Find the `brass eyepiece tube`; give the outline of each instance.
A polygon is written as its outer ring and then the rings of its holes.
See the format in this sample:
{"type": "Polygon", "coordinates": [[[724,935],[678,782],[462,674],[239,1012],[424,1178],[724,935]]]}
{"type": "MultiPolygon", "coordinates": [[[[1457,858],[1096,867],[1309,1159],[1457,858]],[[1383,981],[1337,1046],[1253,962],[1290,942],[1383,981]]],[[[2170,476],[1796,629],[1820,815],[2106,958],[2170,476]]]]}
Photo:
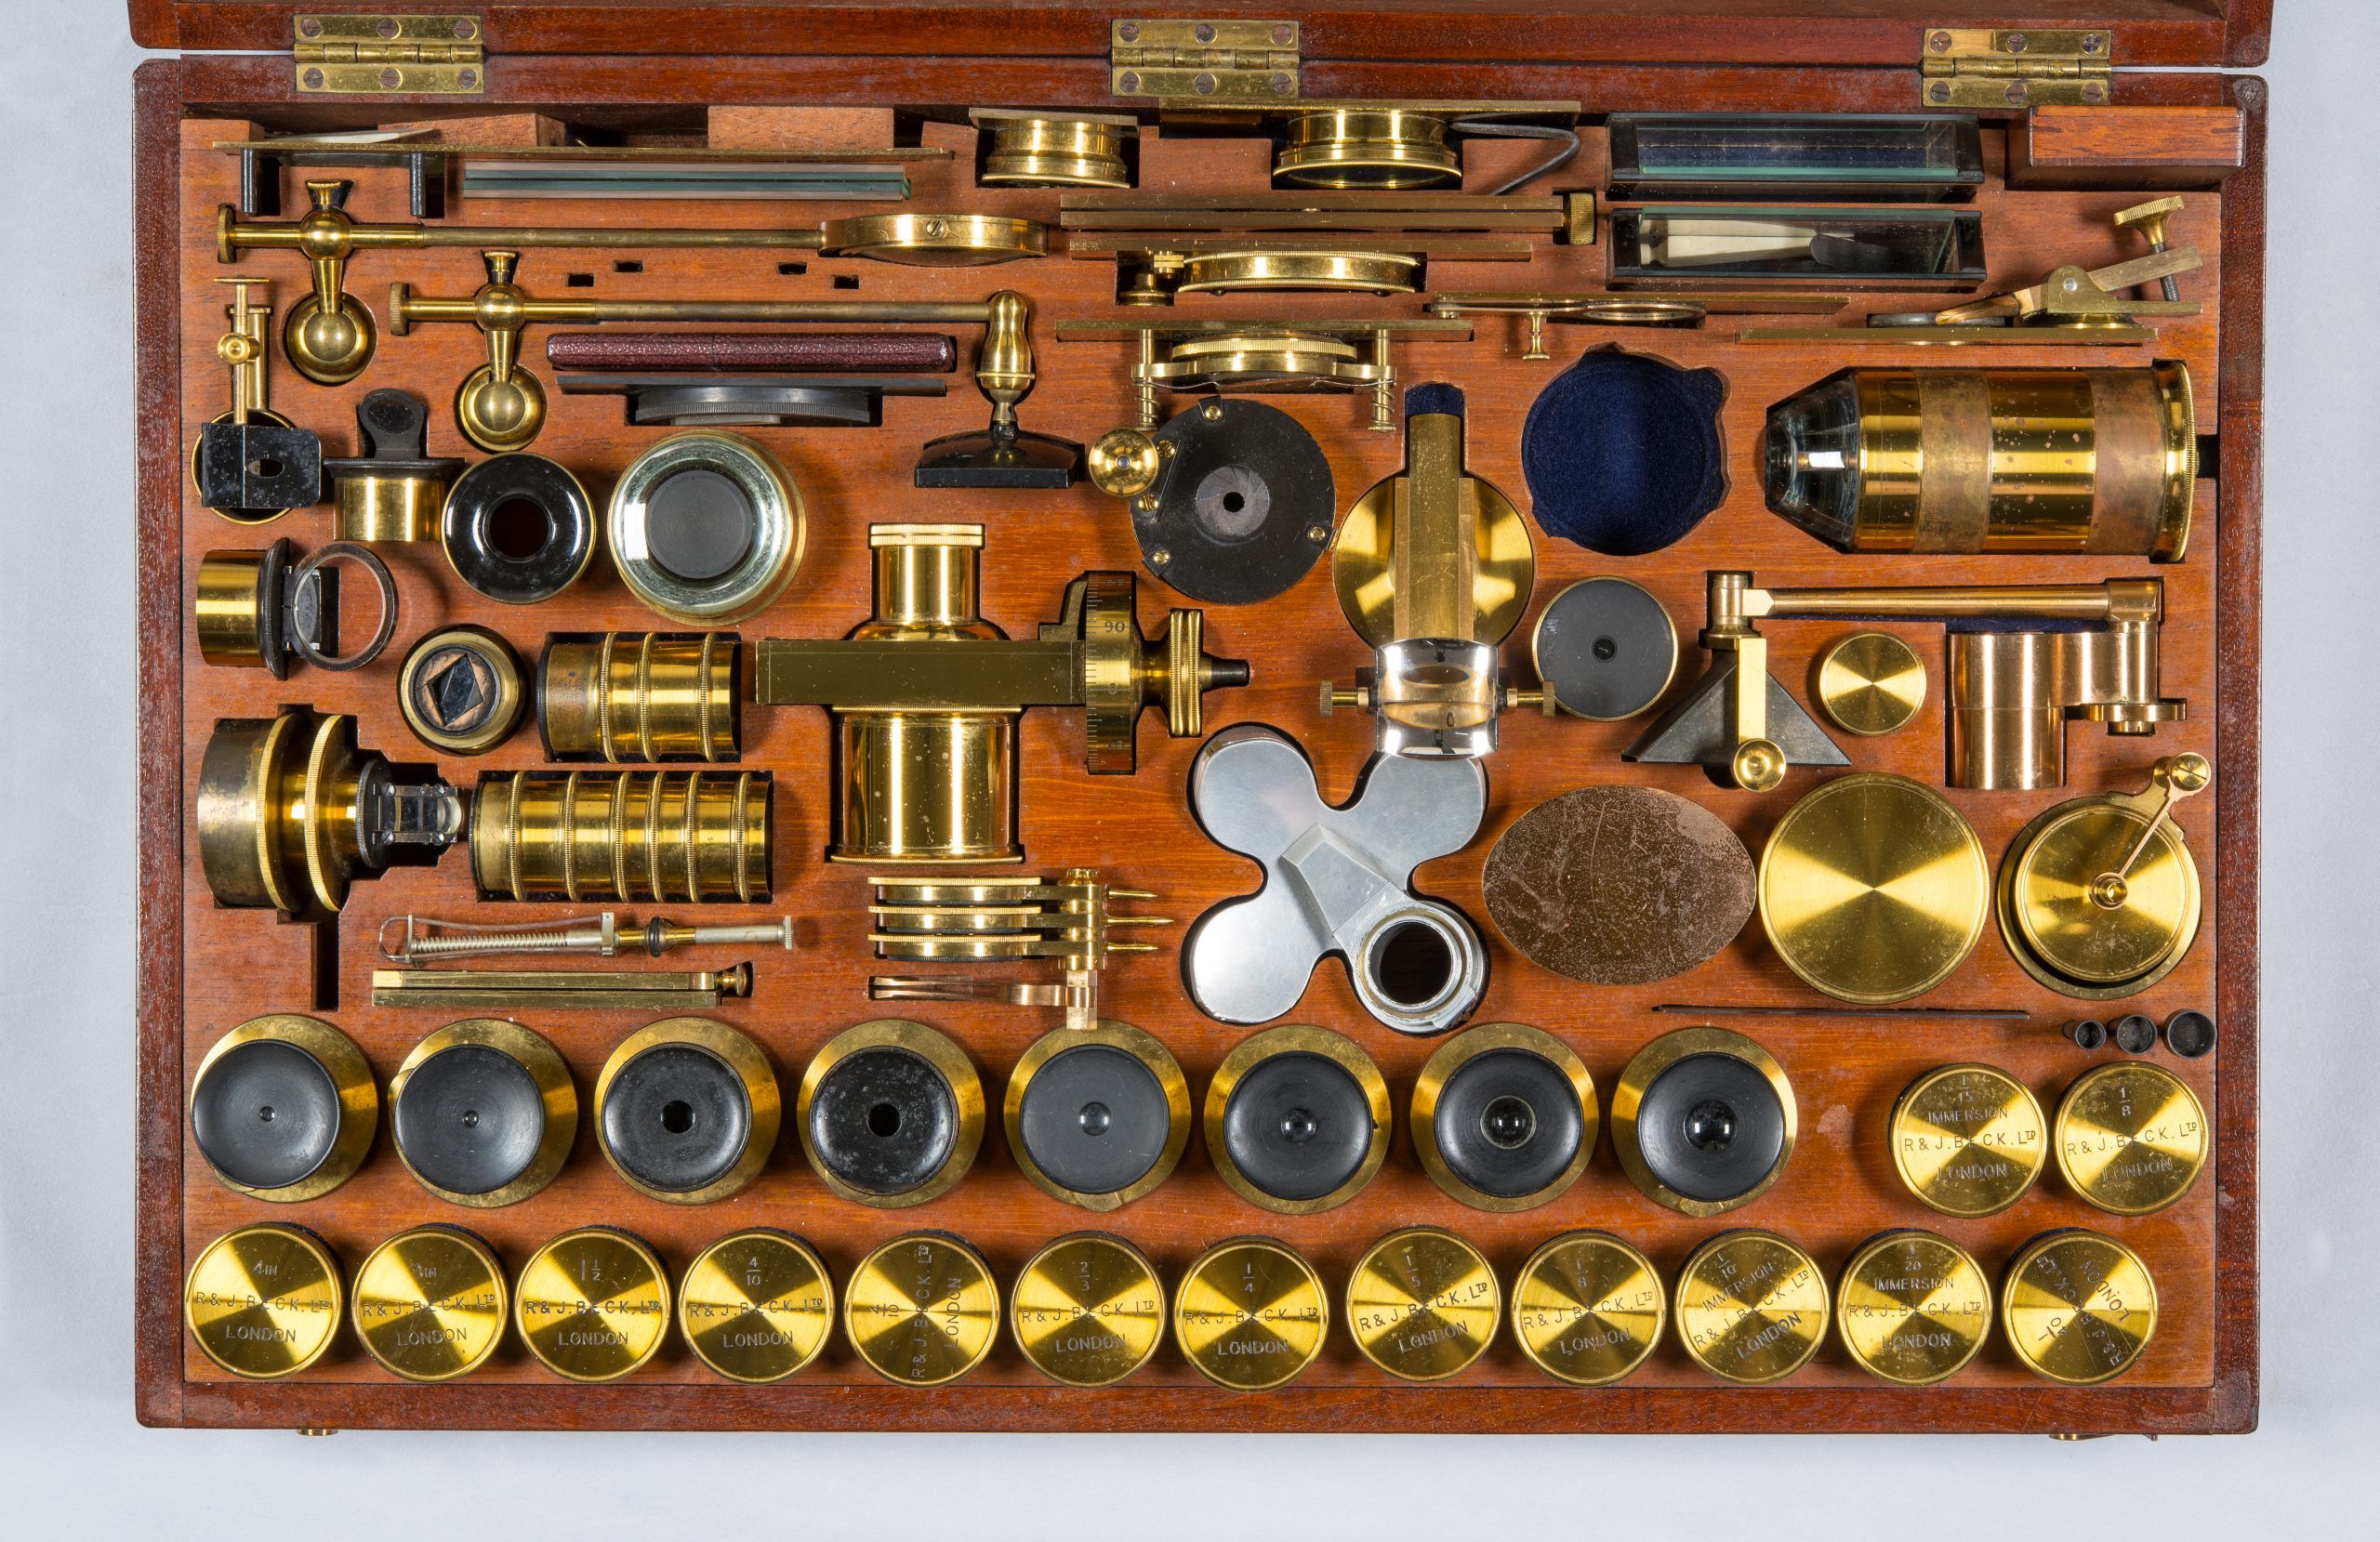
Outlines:
{"type": "Polygon", "coordinates": [[[551,758],[614,762],[734,761],[739,757],[742,644],[735,633],[624,633],[557,634],[549,639],[539,665],[537,696],[540,729],[551,758]]]}
{"type": "Polygon", "coordinates": [[[472,799],[469,839],[474,879],[483,898],[522,901],[751,903],[770,898],[772,782],[767,772],[668,771],[522,771],[483,776],[472,799]]]}

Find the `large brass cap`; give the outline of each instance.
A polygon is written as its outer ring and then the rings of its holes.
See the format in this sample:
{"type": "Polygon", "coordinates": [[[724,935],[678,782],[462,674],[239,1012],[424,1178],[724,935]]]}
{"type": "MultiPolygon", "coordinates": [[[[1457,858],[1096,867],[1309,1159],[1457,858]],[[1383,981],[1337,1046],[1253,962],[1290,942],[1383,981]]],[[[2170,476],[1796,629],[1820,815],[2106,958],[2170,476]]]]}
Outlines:
{"type": "Polygon", "coordinates": [[[2146,1351],[2157,1325],[2159,1311],[2155,1284],[2141,1258],[2106,1235],[2078,1229],[2051,1232],[2030,1243],[2011,1260],[2002,1287],[2001,1322],[2012,1348],[2028,1369],[2047,1379],[2070,1385],[2095,1385],[2124,1373],[2146,1351]]]}
{"type": "Polygon", "coordinates": [[[972,1247],[953,1236],[919,1232],[893,1239],[870,1253],[856,1268],[847,1289],[842,1312],[845,1334],[865,1363],[888,1380],[912,1387],[934,1387],[956,1379],[981,1364],[992,1348],[999,1325],[999,1293],[988,1265],[972,1247]]]}
{"type": "Polygon", "coordinates": [[[342,1289],[337,1262],[322,1241],[298,1227],[259,1223],[230,1232],[205,1246],[192,1268],[185,1287],[185,1321],[201,1350],[220,1367],[245,1378],[268,1379],[291,1375],[317,1362],[336,1337],[341,1313],[342,1289]]]}
{"type": "Polygon", "coordinates": [[[530,1351],[548,1368],[572,1380],[599,1383],[622,1377],[644,1364],[659,1350],[669,1323],[670,1289],[660,1259],[640,1241],[614,1229],[591,1227],[567,1232],[542,1245],[522,1267],[515,1291],[514,1321],[530,1351]]]}
{"type": "Polygon", "coordinates": [[[1990,1282],[1974,1258],[1950,1239],[1924,1231],[1898,1231],[1881,1235],[1861,1247],[1845,1265],[1837,1292],[1836,1322],[1844,1344],[1855,1363],[1882,1379],[1900,1385],[1925,1385],[1944,1380],[1969,1364],[1988,1335],[1993,1310],[1990,1282]]]}
{"type": "Polygon", "coordinates": [[[1697,1364],[1728,1380],[1747,1385],[1775,1382],[1792,1375],[1811,1358],[1824,1339],[1829,1318],[1829,1292],[1823,1273],[1807,1252],[1772,1232],[1747,1230],[1722,1233],[1702,1245],[1689,1259],[1674,1288],[1674,1311],[1680,1340],[1697,1364]]]}
{"type": "Polygon", "coordinates": [[[1511,1315],[1514,1337],[1526,1357],[1548,1374],[1577,1386],[1605,1386],[1620,1381],[1643,1364],[1658,1343],[1669,1317],[1665,1292],[1656,1269],[1643,1254],[1618,1238],[1595,1232],[1575,1232],[1549,1240],[1524,1263],[1513,1285],[1511,1315]]]}
{"type": "Polygon", "coordinates": [[[1012,1331],[1026,1360],[1052,1380],[1074,1387],[1105,1387],[1128,1378],[1149,1362],[1164,1334],[1167,1295],[1153,1265],[1138,1249],[1123,1239],[1098,1232],[1080,1232],[1054,1240],[1027,1261],[1012,1288],[1009,1311],[1012,1331]]]}
{"type": "Polygon", "coordinates": [[[688,1266],[679,1288],[677,1313],[680,1331],[696,1356],[714,1371],[738,1382],[776,1382],[810,1365],[826,1343],[833,1325],[834,1292],[829,1277],[816,1254],[798,1238],[772,1230],[748,1230],[733,1234],[709,1245],[688,1266]]]}
{"type": "Polygon", "coordinates": [[[2179,1078],[2154,1064],[2128,1060],[2101,1066],[2074,1082],[2060,1100],[2052,1133],[2060,1171],[2077,1194],[2096,1207],[2120,1215],[2146,1215],[2175,1203],[2190,1190],[2205,1162],[2209,1147],[2208,1121],[2197,1096],[2179,1078]]]}
{"type": "Polygon", "coordinates": [[[1903,1182],[1919,1201],[1945,1214],[1971,1219],[2005,1210],[2031,1187],[2047,1162],[2049,1142],[2043,1112],[2029,1088],[2006,1073],[1987,1065],[1962,1062],[1925,1072],[1904,1089],[1892,1113],[1889,1136],[1893,1163],[1903,1182]]]}
{"type": "Polygon", "coordinates": [[[1827,717],[1844,731],[1863,737],[1891,734],[1912,719],[1924,704],[1928,681],[1924,664],[1911,644],[1894,634],[1863,630],[1838,639],[1825,648],[1815,662],[1816,695],[1827,717]]]}
{"type": "Polygon", "coordinates": [[[483,1365],[499,1344],[507,1320],[508,1292],[500,1262],[483,1243],[463,1231],[433,1225],[401,1232],[377,1246],[355,1272],[351,1315],[358,1336],[375,1361],[409,1381],[440,1382],[461,1377],[483,1365]]]}
{"type": "Polygon", "coordinates": [[[1289,1383],[1319,1357],[1330,1317],[1321,1277],[1302,1257],[1283,1243],[1264,1238],[1239,1238],[1220,1243],[1193,1260],[1172,1305],[1174,1336],[1184,1356],[1200,1375],[1226,1389],[1246,1391],[1266,1390],[1289,1383]]]}
{"type": "Polygon", "coordinates": [[[1451,1233],[1431,1227],[1412,1227],[1392,1232],[1372,1245],[1356,1263],[1346,1286],[1345,1306],[1350,1331],[1365,1358],[1395,1376],[1408,1381],[1436,1381],[1458,1374],[1476,1361],[1493,1337],[1501,1315],[1501,1292],[1493,1269],[1476,1247],[1451,1233]]]}

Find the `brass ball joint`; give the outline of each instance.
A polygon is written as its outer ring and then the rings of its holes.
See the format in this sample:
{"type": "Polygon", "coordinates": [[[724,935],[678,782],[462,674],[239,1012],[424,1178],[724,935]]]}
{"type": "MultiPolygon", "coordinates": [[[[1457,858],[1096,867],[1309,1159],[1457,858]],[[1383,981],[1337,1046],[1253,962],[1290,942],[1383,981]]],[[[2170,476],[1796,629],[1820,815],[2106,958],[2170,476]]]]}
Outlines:
{"type": "Polygon", "coordinates": [[[194,628],[201,656],[210,666],[263,667],[276,679],[286,679],[293,658],[331,672],[355,671],[377,658],[393,635],[398,620],[398,594],[390,571],[368,547],[338,540],[299,558],[292,542],[284,537],[260,550],[211,550],[200,560],[192,600],[194,628]],[[351,653],[337,653],[340,615],[339,564],[351,564],[371,580],[377,591],[379,619],[370,639],[351,653]]]}

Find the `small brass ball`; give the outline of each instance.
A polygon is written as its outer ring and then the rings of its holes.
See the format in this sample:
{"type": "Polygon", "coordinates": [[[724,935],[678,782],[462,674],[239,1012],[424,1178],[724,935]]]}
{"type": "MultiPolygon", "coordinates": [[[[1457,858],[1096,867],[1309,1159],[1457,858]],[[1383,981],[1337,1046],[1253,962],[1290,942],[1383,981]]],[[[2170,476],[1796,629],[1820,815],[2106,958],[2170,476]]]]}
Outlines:
{"type": "Polygon", "coordinates": [[[371,360],[376,341],[376,325],[368,308],[351,296],[345,296],[337,313],[324,313],[316,298],[310,296],[292,308],[284,325],[284,350],[294,367],[305,377],[325,386],[342,384],[357,376],[371,360]]]}

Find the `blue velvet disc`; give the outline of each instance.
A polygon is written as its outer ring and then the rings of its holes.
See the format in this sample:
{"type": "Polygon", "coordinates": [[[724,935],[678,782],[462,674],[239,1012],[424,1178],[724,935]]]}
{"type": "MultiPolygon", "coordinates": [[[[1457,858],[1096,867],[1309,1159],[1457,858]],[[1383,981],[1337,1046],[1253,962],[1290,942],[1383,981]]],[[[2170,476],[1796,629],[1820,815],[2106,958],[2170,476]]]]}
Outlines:
{"type": "Polygon", "coordinates": [[[1724,499],[1726,482],[1718,413],[1726,393],[1725,380],[1714,369],[1683,370],[1652,358],[1606,348],[1588,351],[1547,386],[1529,409],[1523,431],[1522,459],[1536,521],[1543,531],[1604,555],[1634,556],[1659,550],[1684,537],[1724,499]]]}

